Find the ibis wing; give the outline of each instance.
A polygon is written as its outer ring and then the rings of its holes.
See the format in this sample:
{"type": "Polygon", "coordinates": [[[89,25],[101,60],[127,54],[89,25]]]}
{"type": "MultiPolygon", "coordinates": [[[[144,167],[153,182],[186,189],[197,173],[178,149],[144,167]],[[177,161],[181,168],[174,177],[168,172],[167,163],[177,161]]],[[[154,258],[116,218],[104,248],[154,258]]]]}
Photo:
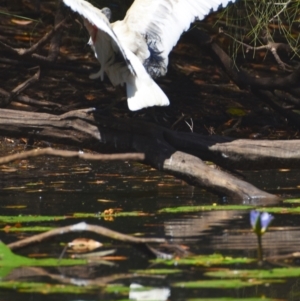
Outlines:
{"type": "Polygon", "coordinates": [[[118,50],[128,67],[131,73],[135,74],[134,68],[127,57],[124,50],[112,28],[109,21],[106,17],[101,11],[101,10],[95,7],[87,1],[83,0],[63,0],[63,2],[75,12],[76,12],[89,22],[91,24],[97,27],[98,30],[104,32],[111,38],[114,50],[118,50]]]}
{"type": "MultiPolygon", "coordinates": [[[[230,0],[135,0],[125,16],[124,20],[133,31],[137,31],[151,41],[152,45],[155,44],[156,49],[160,52],[162,57],[167,64],[169,53],[176,44],[182,33],[190,28],[190,24],[196,20],[201,20],[212,11],[217,9],[221,5],[226,6],[230,0]]],[[[236,0],[232,0],[233,3],[236,0]]]]}

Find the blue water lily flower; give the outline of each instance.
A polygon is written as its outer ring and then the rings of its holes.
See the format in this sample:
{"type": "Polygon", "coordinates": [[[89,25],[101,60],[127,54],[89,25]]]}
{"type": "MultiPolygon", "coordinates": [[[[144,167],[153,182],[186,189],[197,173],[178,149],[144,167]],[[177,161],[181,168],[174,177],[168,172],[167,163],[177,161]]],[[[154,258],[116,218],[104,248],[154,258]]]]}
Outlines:
{"type": "Polygon", "coordinates": [[[254,232],[258,235],[262,235],[265,233],[271,222],[274,218],[272,215],[266,212],[261,212],[254,210],[253,209],[250,213],[250,222],[254,232]]]}

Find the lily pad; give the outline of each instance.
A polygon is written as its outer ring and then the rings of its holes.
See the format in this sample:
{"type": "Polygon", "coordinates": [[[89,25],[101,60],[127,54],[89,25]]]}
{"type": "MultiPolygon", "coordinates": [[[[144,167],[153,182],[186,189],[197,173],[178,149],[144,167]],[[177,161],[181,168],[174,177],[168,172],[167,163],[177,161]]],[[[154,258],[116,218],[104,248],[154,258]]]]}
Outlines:
{"type": "Polygon", "coordinates": [[[141,274],[158,275],[165,275],[179,273],[183,271],[179,269],[148,269],[144,270],[136,270],[130,271],[137,274],[141,274]]]}
{"type": "Polygon", "coordinates": [[[266,279],[272,279],[294,277],[299,277],[300,275],[300,267],[292,267],[288,268],[276,268],[268,270],[259,269],[251,270],[233,270],[225,269],[218,271],[211,271],[204,274],[207,276],[222,278],[233,278],[266,279]]]}
{"type": "Polygon", "coordinates": [[[24,227],[20,226],[22,227],[5,227],[1,229],[2,231],[9,232],[45,232],[54,229],[53,227],[45,227],[41,226],[33,227],[24,227]]]}
{"type": "Polygon", "coordinates": [[[261,211],[265,211],[269,213],[286,214],[300,214],[300,207],[269,207],[267,208],[260,208],[256,210],[261,211]]]}
{"type": "Polygon", "coordinates": [[[11,289],[20,291],[23,293],[37,293],[48,294],[67,293],[76,294],[93,293],[98,290],[99,290],[99,286],[79,286],[60,284],[39,283],[37,282],[28,282],[6,281],[2,281],[4,282],[0,282],[0,288],[5,289],[11,289]]]}
{"type": "Polygon", "coordinates": [[[18,215],[16,216],[0,216],[0,223],[22,223],[35,222],[52,221],[63,220],[67,218],[66,216],[53,216],[27,215],[18,215]]]}
{"type": "Polygon", "coordinates": [[[250,279],[252,280],[230,279],[226,279],[218,280],[220,279],[216,280],[206,280],[190,281],[173,283],[172,286],[176,287],[185,288],[190,288],[194,289],[199,288],[209,288],[224,289],[228,289],[248,287],[267,284],[277,282],[275,283],[280,283],[284,281],[276,280],[272,280],[266,279],[256,280],[250,279]]]}
{"type": "Polygon", "coordinates": [[[6,276],[10,271],[15,268],[25,266],[51,266],[55,267],[64,266],[79,265],[86,264],[88,261],[81,259],[61,259],[53,258],[39,259],[29,258],[22,256],[14,254],[4,243],[0,242],[0,278],[6,276]]]}
{"type": "Polygon", "coordinates": [[[300,198],[295,198],[293,199],[287,199],[283,201],[284,203],[299,204],[300,204],[300,198]]]}
{"type": "Polygon", "coordinates": [[[194,212],[203,211],[222,210],[244,210],[253,209],[253,206],[241,205],[219,205],[215,204],[217,205],[213,205],[193,206],[184,206],[176,207],[164,208],[160,210],[159,209],[159,213],[175,213],[194,212]]]}
{"type": "Polygon", "coordinates": [[[226,297],[222,298],[203,298],[191,299],[187,299],[187,301],[278,301],[278,299],[272,299],[263,297],[261,298],[242,298],[235,298],[226,297]]]}
{"type": "Polygon", "coordinates": [[[139,216],[144,216],[149,214],[145,213],[144,213],[140,211],[133,211],[131,212],[115,212],[111,214],[103,213],[75,213],[74,212],[73,217],[78,218],[99,218],[112,217],[116,217],[139,216]]]}
{"type": "Polygon", "coordinates": [[[187,257],[183,258],[167,260],[161,259],[157,259],[153,261],[156,263],[162,263],[168,265],[174,266],[183,265],[207,266],[218,265],[245,264],[250,263],[254,261],[254,259],[246,258],[235,258],[227,256],[223,256],[220,254],[214,254],[210,255],[200,255],[187,257]]]}

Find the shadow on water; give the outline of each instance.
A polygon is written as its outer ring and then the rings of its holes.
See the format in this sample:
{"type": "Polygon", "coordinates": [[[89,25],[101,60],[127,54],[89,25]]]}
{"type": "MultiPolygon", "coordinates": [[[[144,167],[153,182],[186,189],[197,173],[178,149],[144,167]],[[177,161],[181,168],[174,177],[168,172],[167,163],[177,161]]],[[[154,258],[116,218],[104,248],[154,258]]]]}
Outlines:
{"type": "MultiPolygon", "coordinates": [[[[232,209],[230,200],[213,195],[198,187],[192,187],[184,182],[137,163],[109,163],[105,162],[93,163],[71,159],[43,157],[20,161],[1,167],[2,176],[0,180],[2,228],[1,239],[5,244],[38,233],[37,227],[56,227],[73,224],[83,220],[91,224],[101,225],[123,233],[149,237],[165,237],[171,242],[183,245],[193,254],[200,255],[220,254],[224,258],[233,258],[256,259],[257,241],[249,226],[249,208],[232,209]],[[23,222],[21,218],[28,215],[66,217],[61,220],[57,219],[41,222],[23,222]],[[198,206],[196,211],[186,212],[179,210],[176,214],[159,210],[181,206],[198,206]],[[104,217],[100,214],[111,208],[118,212],[138,212],[137,215],[112,216],[104,217]],[[20,217],[20,222],[8,222],[4,216],[20,217]],[[229,210],[214,210],[219,206],[228,206],[229,210]],[[74,213],[90,214],[80,218],[74,213]],[[206,205],[214,205],[212,209],[206,211],[206,205]]],[[[70,300],[123,300],[129,297],[133,300],[167,300],[171,294],[171,300],[183,300],[191,298],[202,300],[209,298],[259,298],[263,296],[272,299],[287,298],[287,292],[298,294],[298,285],[297,278],[287,278],[283,276],[278,280],[259,281],[254,285],[248,285],[252,281],[243,279],[243,287],[239,283],[232,287],[225,283],[214,282],[205,273],[219,269],[257,269],[261,267],[256,264],[234,262],[228,266],[224,266],[222,262],[201,264],[197,260],[192,264],[180,264],[180,260],[169,265],[161,262],[150,262],[146,256],[131,246],[89,233],[66,235],[16,251],[17,254],[36,258],[59,257],[66,243],[78,237],[91,238],[102,242],[105,249],[116,249],[117,253],[105,260],[92,261],[85,265],[76,265],[69,267],[58,266],[54,267],[18,266],[10,269],[0,268],[2,283],[0,294],[0,300],[40,300],[42,294],[42,298],[48,300],[57,300],[63,298],[70,300]],[[198,281],[195,287],[188,288],[194,281],[198,281]]],[[[263,246],[266,258],[299,251],[300,241],[298,213],[290,213],[282,209],[274,213],[275,219],[270,229],[263,237],[263,246]]],[[[253,172],[246,175],[254,184],[267,190],[284,194],[291,191],[289,198],[296,197],[298,190],[298,171],[270,171],[263,173],[253,172]]],[[[296,204],[289,205],[281,203],[276,208],[297,208],[296,204]]],[[[298,266],[297,258],[284,263],[287,266],[298,266]]],[[[277,267],[279,262],[268,262],[266,268],[277,267]]],[[[74,252],[67,251],[66,259],[74,252]]]]}

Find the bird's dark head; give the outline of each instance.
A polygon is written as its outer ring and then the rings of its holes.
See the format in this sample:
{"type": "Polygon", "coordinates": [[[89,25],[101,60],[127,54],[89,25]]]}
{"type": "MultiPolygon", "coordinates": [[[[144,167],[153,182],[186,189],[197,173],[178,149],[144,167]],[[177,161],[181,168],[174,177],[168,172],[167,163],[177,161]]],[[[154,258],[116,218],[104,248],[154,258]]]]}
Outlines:
{"type": "Polygon", "coordinates": [[[111,10],[109,8],[105,7],[102,9],[101,8],[101,12],[106,16],[109,21],[110,21],[111,17],[111,10]]]}

